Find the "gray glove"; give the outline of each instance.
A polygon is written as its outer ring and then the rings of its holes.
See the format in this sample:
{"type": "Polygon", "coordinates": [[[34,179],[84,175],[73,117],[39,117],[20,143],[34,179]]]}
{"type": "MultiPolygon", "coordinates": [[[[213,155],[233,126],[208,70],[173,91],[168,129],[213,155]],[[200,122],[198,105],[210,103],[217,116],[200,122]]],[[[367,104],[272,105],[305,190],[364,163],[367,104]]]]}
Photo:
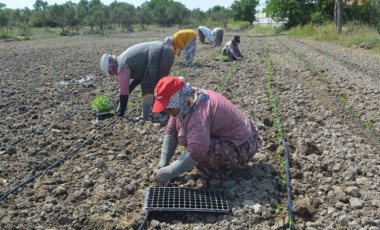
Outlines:
{"type": "Polygon", "coordinates": [[[180,158],[168,166],[162,168],[157,171],[157,178],[164,182],[165,185],[173,178],[191,169],[198,164],[198,162],[193,160],[191,156],[185,151],[180,158]]]}
{"type": "Polygon", "coordinates": [[[158,167],[161,168],[167,166],[175,151],[178,143],[178,138],[167,134],[164,137],[164,138],[161,151],[161,155],[159,165],[158,167]]]}

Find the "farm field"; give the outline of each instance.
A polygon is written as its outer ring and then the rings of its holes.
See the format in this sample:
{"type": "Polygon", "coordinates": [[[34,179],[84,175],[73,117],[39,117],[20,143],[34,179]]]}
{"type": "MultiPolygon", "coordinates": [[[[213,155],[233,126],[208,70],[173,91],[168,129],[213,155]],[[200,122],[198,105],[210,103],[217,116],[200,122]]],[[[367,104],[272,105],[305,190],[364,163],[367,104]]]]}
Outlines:
{"type": "MultiPolygon", "coordinates": [[[[287,216],[287,195],[282,183],[284,156],[279,155],[276,134],[276,114],[273,110],[274,105],[283,126],[283,130],[290,157],[293,210],[297,229],[361,229],[374,230],[380,227],[380,56],[365,50],[343,48],[334,44],[295,39],[285,36],[260,36],[251,32],[242,32],[240,48],[245,58],[235,62],[221,62],[213,59],[220,54],[220,49],[198,42],[193,68],[182,67],[183,56],[177,56],[171,74],[184,76],[193,86],[216,90],[224,95],[248,115],[256,126],[263,142],[262,147],[247,167],[239,171],[228,181],[202,179],[195,169],[171,181],[171,186],[180,187],[224,190],[229,204],[230,214],[178,212],[154,212],[149,220],[147,229],[284,229],[287,216]],[[271,92],[274,96],[275,106],[268,96],[271,92]]],[[[115,78],[105,76],[99,69],[99,60],[103,53],[119,54],[131,45],[145,41],[162,40],[175,31],[168,29],[154,31],[104,36],[87,36],[25,41],[0,42],[0,198],[0,229],[138,229],[148,214],[143,210],[144,194],[149,187],[164,186],[155,179],[155,173],[159,160],[165,120],[143,121],[135,122],[134,118],[140,115],[140,87],[136,88],[130,97],[128,108],[128,118],[113,118],[96,120],[90,104],[96,95],[107,95],[114,99],[118,98],[118,86],[115,78]],[[16,192],[7,193],[30,178],[34,178],[16,192]]],[[[235,34],[226,31],[222,45],[235,34]]]]}

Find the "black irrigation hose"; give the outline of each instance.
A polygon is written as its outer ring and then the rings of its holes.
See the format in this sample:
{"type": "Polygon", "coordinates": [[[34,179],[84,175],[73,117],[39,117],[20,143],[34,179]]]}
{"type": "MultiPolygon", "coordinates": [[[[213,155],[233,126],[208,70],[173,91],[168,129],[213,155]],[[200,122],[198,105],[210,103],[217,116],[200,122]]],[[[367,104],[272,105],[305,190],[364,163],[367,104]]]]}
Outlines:
{"type": "MultiPolygon", "coordinates": [[[[294,223],[295,224],[293,211],[292,208],[292,192],[291,185],[290,166],[290,162],[288,148],[286,141],[284,137],[281,138],[281,143],[284,148],[285,154],[285,166],[286,180],[287,196],[288,210],[289,222],[289,226],[291,230],[295,229],[294,223]]],[[[274,98],[276,107],[275,110],[276,115],[279,119],[279,114],[276,100],[274,98]]],[[[279,129],[283,131],[283,125],[281,121],[280,120],[279,129]]]]}
{"type": "Polygon", "coordinates": [[[355,122],[357,126],[368,133],[376,142],[380,144],[380,139],[370,130],[364,127],[361,123],[361,122],[356,119],[352,114],[352,113],[345,109],[339,102],[338,98],[335,95],[335,102],[339,108],[343,111],[355,122]]]}
{"type": "MultiPolygon", "coordinates": [[[[23,187],[31,182],[38,177],[44,174],[49,170],[57,166],[79,151],[79,150],[91,141],[94,140],[97,135],[104,130],[116,122],[115,118],[109,122],[109,123],[105,125],[100,129],[99,128],[98,132],[89,138],[81,144],[75,149],[70,151],[62,158],[58,160],[49,166],[45,169],[36,174],[35,174],[27,179],[8,191],[0,197],[0,202],[4,200],[11,194],[16,192],[19,188],[23,187]]],[[[134,111],[136,109],[131,109],[127,114],[127,115],[134,111]]]]}
{"type": "Polygon", "coordinates": [[[286,173],[287,192],[288,208],[289,221],[290,229],[293,230],[295,229],[294,223],[295,223],[294,219],[294,215],[292,209],[292,192],[291,185],[290,168],[290,164],[288,148],[285,138],[282,138],[281,142],[285,152],[286,165],[285,169],[286,173]]]}
{"type": "MultiPolygon", "coordinates": [[[[22,136],[18,138],[7,146],[6,149],[8,149],[12,146],[17,144],[25,139],[29,138],[31,136],[35,133],[36,130],[34,128],[33,130],[27,133],[22,134],[22,136]]],[[[58,119],[59,122],[70,119],[72,117],[78,113],[79,111],[81,112],[85,109],[81,108],[83,109],[79,109],[75,112],[58,119]]]]}
{"type": "MultiPolygon", "coordinates": [[[[344,108],[340,102],[339,102],[338,98],[335,93],[333,93],[334,99],[335,97],[335,102],[341,110],[347,114],[356,124],[357,126],[365,131],[378,143],[380,143],[380,141],[379,137],[370,130],[363,126],[363,124],[355,118],[351,112],[344,108]]],[[[307,60],[306,61],[301,59],[299,56],[293,49],[286,46],[284,46],[288,49],[297,57],[300,59],[302,60],[300,61],[306,62],[307,60]]],[[[316,69],[316,71],[312,69],[308,66],[308,68],[312,70],[312,72],[318,74],[321,72],[320,70],[316,69]]],[[[345,64],[347,64],[346,63],[339,60],[341,62],[345,64]]],[[[284,44],[281,40],[280,43],[284,44]]],[[[298,42],[302,44],[304,43],[300,42],[298,42]]],[[[322,52],[321,52],[322,54],[324,53],[322,52]]],[[[360,71],[362,71],[361,68],[360,71]]]]}
{"type": "MultiPolygon", "coordinates": [[[[295,221],[293,212],[292,207],[292,192],[291,185],[290,166],[290,162],[288,148],[286,141],[283,135],[282,135],[281,139],[281,143],[284,149],[285,155],[284,153],[285,159],[285,169],[286,179],[287,199],[288,212],[289,222],[289,228],[292,230],[296,229],[295,228],[295,221]]],[[[274,105],[275,103],[274,111],[276,116],[280,121],[279,128],[278,128],[283,134],[283,128],[284,126],[280,119],[280,116],[278,110],[278,104],[275,98],[274,99],[274,105]]],[[[269,88],[271,88],[271,82],[269,82],[269,88]]]]}
{"type": "Polygon", "coordinates": [[[139,230],[143,230],[146,226],[148,222],[151,215],[151,212],[148,211],[148,213],[145,218],[144,220],[138,229],[139,230]]]}

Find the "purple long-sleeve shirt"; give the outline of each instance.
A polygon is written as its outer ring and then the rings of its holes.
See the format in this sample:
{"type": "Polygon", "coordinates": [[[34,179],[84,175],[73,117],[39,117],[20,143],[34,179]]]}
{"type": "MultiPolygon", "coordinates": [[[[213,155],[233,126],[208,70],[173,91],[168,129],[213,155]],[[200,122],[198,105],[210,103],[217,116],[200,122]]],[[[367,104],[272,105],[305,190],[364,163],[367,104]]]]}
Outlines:
{"type": "Polygon", "coordinates": [[[165,129],[165,134],[167,134],[178,137],[179,143],[180,144],[186,147],[186,150],[195,161],[202,161],[205,157],[209,148],[210,138],[218,137],[222,140],[228,140],[232,142],[237,146],[241,145],[250,138],[253,134],[250,123],[249,118],[245,115],[233,104],[223,96],[215,91],[205,90],[210,97],[210,99],[202,104],[201,104],[199,108],[188,115],[183,119],[171,116],[165,129]]]}

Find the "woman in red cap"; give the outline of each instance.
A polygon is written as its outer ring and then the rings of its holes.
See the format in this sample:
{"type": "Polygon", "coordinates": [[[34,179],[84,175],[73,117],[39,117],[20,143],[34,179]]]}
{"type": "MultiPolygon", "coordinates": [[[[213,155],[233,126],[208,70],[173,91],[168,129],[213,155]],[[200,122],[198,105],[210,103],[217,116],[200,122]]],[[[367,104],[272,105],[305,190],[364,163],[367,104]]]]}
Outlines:
{"type": "Polygon", "coordinates": [[[164,138],[157,177],[165,183],[165,184],[173,178],[195,167],[205,178],[228,179],[234,170],[247,164],[260,147],[261,141],[254,126],[250,121],[248,117],[241,112],[238,108],[222,95],[213,91],[196,88],[187,83],[181,78],[168,76],[161,79],[157,84],[154,91],[155,97],[153,112],[165,112],[171,115],[164,133],[164,138]],[[185,150],[181,157],[169,165],[169,162],[175,151],[177,144],[185,146],[185,150]]]}

